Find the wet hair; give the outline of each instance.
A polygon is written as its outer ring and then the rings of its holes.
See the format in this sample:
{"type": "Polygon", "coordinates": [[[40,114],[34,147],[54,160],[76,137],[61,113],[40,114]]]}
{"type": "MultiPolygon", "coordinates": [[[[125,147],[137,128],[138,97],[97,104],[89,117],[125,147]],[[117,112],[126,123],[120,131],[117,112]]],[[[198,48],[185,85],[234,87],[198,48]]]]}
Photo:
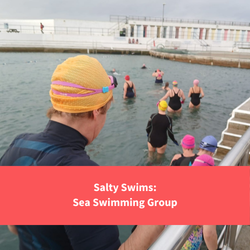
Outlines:
{"type": "Polygon", "coordinates": [[[165,87],[165,90],[168,86],[169,88],[169,82],[166,82],[165,85],[164,89],[165,87]]]}
{"type": "MultiPolygon", "coordinates": [[[[93,116],[93,111],[87,111],[89,112],[75,113],[67,113],[68,114],[73,118],[87,118],[91,119],[95,116],[93,116]]],[[[52,106],[47,111],[46,116],[50,119],[54,116],[62,116],[63,113],[66,113],[66,112],[59,111],[57,110],[52,106]]],[[[107,113],[109,102],[110,104],[113,100],[113,96],[103,107],[99,108],[101,114],[106,114],[106,111],[107,113]]]]}

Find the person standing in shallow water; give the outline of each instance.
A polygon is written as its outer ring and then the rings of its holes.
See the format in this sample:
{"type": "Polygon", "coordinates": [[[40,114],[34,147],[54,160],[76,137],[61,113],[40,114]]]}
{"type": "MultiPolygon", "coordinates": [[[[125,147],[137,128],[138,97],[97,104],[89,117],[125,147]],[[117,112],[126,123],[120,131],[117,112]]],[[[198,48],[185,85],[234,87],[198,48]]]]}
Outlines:
{"type": "Polygon", "coordinates": [[[177,141],[175,140],[174,135],[172,129],[172,121],[171,117],[167,116],[166,113],[167,105],[166,101],[160,101],[158,105],[158,112],[157,114],[153,114],[151,115],[146,128],[146,131],[148,135],[148,150],[152,152],[156,150],[158,154],[164,154],[165,150],[166,150],[168,137],[169,136],[172,141],[177,145],[178,145],[177,141]]]}
{"type": "Polygon", "coordinates": [[[130,82],[130,76],[128,75],[126,75],[124,79],[125,79],[125,81],[123,89],[124,90],[123,97],[124,99],[136,97],[136,89],[134,84],[131,80],[130,82]]]}
{"type": "Polygon", "coordinates": [[[151,75],[154,77],[156,77],[155,82],[156,83],[163,83],[163,79],[162,78],[164,74],[164,72],[158,69],[151,75]]]}
{"type": "MultiPolygon", "coordinates": [[[[112,76],[108,76],[101,64],[94,58],[83,55],[75,57],[69,58],[57,67],[53,74],[50,94],[52,106],[47,113],[49,121],[44,131],[36,134],[27,133],[17,136],[7,150],[0,160],[0,166],[98,166],[98,164],[89,158],[84,148],[91,143],[99,134],[105,124],[107,113],[113,99],[113,91],[117,84],[116,79],[112,76]],[[90,67],[93,71],[89,71],[90,67]]],[[[86,249],[102,249],[117,250],[148,249],[157,238],[163,230],[164,226],[139,226],[127,241],[121,245],[119,238],[119,233],[117,225],[81,225],[77,226],[63,225],[44,225],[40,226],[32,225],[20,225],[9,227],[12,232],[18,235],[19,239],[19,246],[21,250],[38,249],[57,249],[71,250],[86,249]]]]}
{"type": "Polygon", "coordinates": [[[176,154],[173,158],[170,164],[172,166],[191,166],[197,156],[197,154],[193,153],[193,151],[195,147],[195,139],[194,137],[190,135],[185,135],[187,136],[184,136],[181,142],[182,149],[183,153],[181,154],[176,154]]]}
{"type": "Polygon", "coordinates": [[[196,79],[193,81],[193,85],[195,85],[191,88],[190,88],[189,92],[188,97],[191,97],[191,100],[189,104],[189,108],[199,108],[200,106],[200,99],[204,97],[204,93],[202,88],[198,86],[199,82],[200,81],[196,79]]]}
{"type": "Polygon", "coordinates": [[[177,81],[173,81],[173,89],[168,91],[164,97],[159,100],[165,100],[169,97],[170,99],[168,108],[168,112],[180,112],[182,109],[182,105],[185,101],[185,96],[182,90],[177,87],[177,81]],[[182,101],[180,100],[182,97],[182,101]]]}
{"type": "Polygon", "coordinates": [[[163,90],[168,91],[170,90],[169,86],[169,82],[167,82],[166,81],[165,86],[162,87],[163,90]]]}

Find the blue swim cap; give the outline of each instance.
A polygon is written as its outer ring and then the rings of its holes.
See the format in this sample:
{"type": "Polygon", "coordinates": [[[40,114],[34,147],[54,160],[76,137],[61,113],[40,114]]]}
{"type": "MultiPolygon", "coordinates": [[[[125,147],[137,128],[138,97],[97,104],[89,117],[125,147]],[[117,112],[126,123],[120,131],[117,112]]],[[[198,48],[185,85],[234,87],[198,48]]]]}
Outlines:
{"type": "Polygon", "coordinates": [[[211,152],[214,153],[217,147],[217,141],[214,136],[209,135],[209,136],[204,137],[200,143],[200,147],[199,145],[200,148],[211,152]]]}

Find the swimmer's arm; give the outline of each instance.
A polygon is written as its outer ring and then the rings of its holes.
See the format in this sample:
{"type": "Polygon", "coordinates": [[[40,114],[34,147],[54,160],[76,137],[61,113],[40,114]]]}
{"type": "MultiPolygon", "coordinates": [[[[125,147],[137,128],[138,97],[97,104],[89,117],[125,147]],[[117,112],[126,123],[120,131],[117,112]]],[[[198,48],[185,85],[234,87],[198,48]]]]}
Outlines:
{"type": "Polygon", "coordinates": [[[147,250],[154,242],[160,235],[164,229],[165,225],[138,225],[135,230],[125,242],[120,246],[119,250],[147,250]]]}
{"type": "Polygon", "coordinates": [[[170,91],[169,91],[164,95],[166,96],[162,97],[159,101],[165,100],[169,97],[170,93],[170,91]]]}
{"type": "Polygon", "coordinates": [[[217,238],[216,225],[203,225],[203,234],[206,245],[209,250],[216,250],[218,246],[217,245],[217,238]]]}
{"type": "Polygon", "coordinates": [[[125,82],[124,85],[123,90],[124,88],[123,98],[126,99],[127,97],[126,98],[127,88],[127,84],[125,82]]]}
{"type": "Polygon", "coordinates": [[[154,77],[158,76],[157,75],[155,72],[151,75],[154,77]]]}
{"type": "Polygon", "coordinates": [[[164,74],[164,73],[165,72],[161,71],[163,77],[164,74]]]}
{"type": "Polygon", "coordinates": [[[18,235],[18,233],[17,228],[13,225],[8,225],[8,228],[10,232],[16,235],[18,235]]]}
{"type": "Polygon", "coordinates": [[[151,116],[150,118],[147,125],[146,130],[147,134],[149,134],[151,130],[152,122],[151,116]]]}
{"type": "Polygon", "coordinates": [[[191,97],[192,92],[192,88],[190,88],[189,92],[188,97],[191,97]]]}
{"type": "Polygon", "coordinates": [[[178,160],[181,156],[181,154],[178,154],[174,155],[174,156],[171,161],[170,164],[171,167],[173,161],[178,160]]]}
{"type": "Polygon", "coordinates": [[[201,98],[205,97],[204,96],[204,93],[202,88],[200,88],[201,90],[201,98]]]}
{"type": "Polygon", "coordinates": [[[181,89],[181,96],[183,103],[185,100],[185,96],[183,91],[181,89]]]}

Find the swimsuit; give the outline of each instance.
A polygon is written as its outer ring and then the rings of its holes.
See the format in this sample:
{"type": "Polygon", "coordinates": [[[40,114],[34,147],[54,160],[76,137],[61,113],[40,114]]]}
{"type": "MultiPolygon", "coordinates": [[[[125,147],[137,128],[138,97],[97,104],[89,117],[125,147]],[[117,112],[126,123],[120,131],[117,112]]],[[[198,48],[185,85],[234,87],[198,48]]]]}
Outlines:
{"type": "Polygon", "coordinates": [[[170,96],[169,107],[175,111],[179,110],[181,107],[180,96],[179,98],[178,94],[180,90],[180,88],[176,94],[173,89],[174,95],[175,96],[171,97],[170,96]]]}
{"type": "Polygon", "coordinates": [[[158,113],[159,114],[152,114],[149,121],[148,122],[146,130],[148,135],[148,143],[149,141],[153,148],[159,148],[167,144],[168,135],[172,141],[176,143],[172,130],[172,119],[166,115],[162,115],[158,113]]]}
{"type": "Polygon", "coordinates": [[[176,160],[173,161],[171,165],[172,166],[192,166],[192,165],[194,161],[198,155],[196,153],[195,155],[190,157],[186,157],[182,154],[181,153],[181,157],[176,160]]]}
{"type": "Polygon", "coordinates": [[[193,87],[192,90],[193,88],[193,93],[191,93],[191,102],[194,106],[198,106],[200,103],[200,91],[199,93],[195,93],[193,87]]]}
{"type": "Polygon", "coordinates": [[[157,77],[161,77],[161,79],[157,79],[156,77],[155,83],[163,83],[162,77],[161,73],[160,75],[159,73],[157,77]]]}
{"type": "MultiPolygon", "coordinates": [[[[88,140],[75,129],[54,121],[49,121],[44,131],[37,134],[22,134],[16,137],[0,160],[0,166],[84,166],[99,166],[90,159],[85,150],[88,140]]],[[[34,249],[43,250],[47,249],[60,250],[101,249],[116,250],[120,247],[118,226],[91,226],[87,225],[83,226],[73,226],[65,225],[53,226],[17,226],[19,241],[19,250],[26,250],[34,249]]]]}
{"type": "Polygon", "coordinates": [[[126,82],[128,86],[127,89],[126,97],[131,98],[135,97],[134,96],[133,88],[133,84],[132,82],[132,87],[129,87],[131,86],[127,83],[129,82],[126,82]]]}

